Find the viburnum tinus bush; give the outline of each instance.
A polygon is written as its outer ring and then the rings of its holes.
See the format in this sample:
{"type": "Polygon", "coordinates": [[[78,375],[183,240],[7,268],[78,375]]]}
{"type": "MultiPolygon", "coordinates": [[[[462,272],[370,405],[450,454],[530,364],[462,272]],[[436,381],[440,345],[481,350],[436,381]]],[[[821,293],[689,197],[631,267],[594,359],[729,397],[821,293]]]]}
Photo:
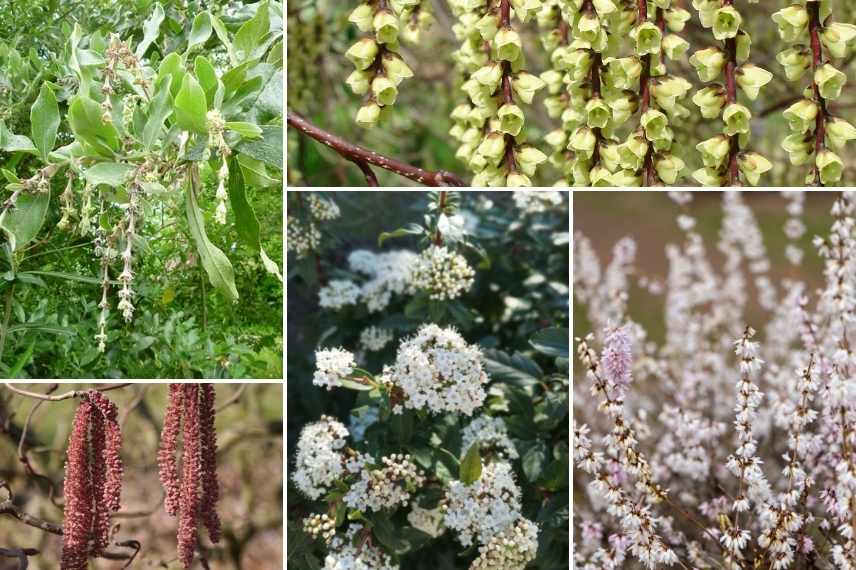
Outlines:
{"type": "MultiPolygon", "coordinates": [[[[252,202],[281,204],[282,134],[282,4],[267,1],[251,3],[213,3],[210,9],[149,2],[144,18],[112,27],[110,9],[98,10],[84,18],[93,28],[65,19],[66,11],[37,39],[0,36],[0,163],[5,191],[0,209],[0,266],[5,317],[0,338],[0,363],[5,348],[11,345],[19,355],[47,334],[86,338],[86,355],[72,359],[75,364],[99,360],[110,376],[129,374],[119,362],[120,343],[133,335],[138,347],[142,336],[155,340],[147,323],[135,330],[131,322],[143,320],[189,293],[179,276],[192,276],[194,307],[205,306],[198,317],[207,336],[209,303],[229,309],[268,276],[282,282],[276,257],[279,232],[264,232],[252,202]],[[64,309],[43,319],[49,308],[39,303],[60,296],[64,309]],[[86,285],[88,297],[69,294],[68,289],[86,285]],[[210,291],[222,294],[209,302],[210,291]]],[[[220,376],[237,358],[221,352],[220,376]]],[[[46,349],[40,342],[34,360],[46,349]]]]}
{"type": "Polygon", "coordinates": [[[853,72],[856,6],[845,0],[754,1],[742,0],[454,0],[444,1],[414,42],[398,42],[428,1],[356,0],[345,5],[320,0],[290,13],[289,26],[298,36],[311,38],[312,60],[298,44],[290,45],[288,58],[295,63],[289,156],[292,182],[310,185],[352,185],[360,179],[326,167],[346,159],[358,165],[367,183],[379,184],[374,167],[392,172],[381,181],[400,182],[395,173],[421,184],[438,185],[437,173],[459,173],[459,177],[440,176],[440,185],[505,186],[662,186],[683,185],[730,186],[832,184],[854,180],[847,167],[854,159],[844,144],[856,137],[852,111],[854,98],[845,78],[853,72]],[[346,19],[355,24],[362,37],[342,24],[346,19]],[[317,80],[318,76],[332,78],[330,87],[317,80]],[[309,142],[306,137],[322,142],[328,149],[309,142]]]}
{"type": "Polygon", "coordinates": [[[693,195],[673,192],[682,243],[667,245],[668,275],[660,280],[646,274],[636,259],[637,242],[627,237],[615,244],[612,260],[602,265],[588,236],[577,234],[574,243],[574,298],[592,331],[576,339],[578,362],[574,398],[574,430],[576,565],[580,568],[658,567],[709,568],[852,568],[856,560],[853,526],[856,509],[852,374],[854,256],[854,197],[849,191],[835,197],[823,231],[812,239],[813,252],[804,251],[799,242],[806,231],[802,210],[819,195],[787,194],[782,202],[784,226],[763,231],[741,194],[730,192],[722,195],[722,220],[715,252],[693,214],[693,195]],[[641,315],[637,293],[662,298],[664,329],[643,326],[633,315],[641,315]],[[784,255],[767,250],[763,236],[784,245],[784,255]]]}
{"type": "Polygon", "coordinates": [[[508,568],[568,568],[568,331],[567,327],[568,199],[562,192],[488,193],[289,193],[289,218],[304,234],[311,225],[317,232],[311,248],[297,247],[289,291],[293,337],[289,354],[290,449],[289,454],[289,564],[299,568],[508,568]],[[335,219],[320,219],[318,213],[336,211],[335,219]],[[371,214],[381,209],[387,214],[380,221],[371,214]]]}

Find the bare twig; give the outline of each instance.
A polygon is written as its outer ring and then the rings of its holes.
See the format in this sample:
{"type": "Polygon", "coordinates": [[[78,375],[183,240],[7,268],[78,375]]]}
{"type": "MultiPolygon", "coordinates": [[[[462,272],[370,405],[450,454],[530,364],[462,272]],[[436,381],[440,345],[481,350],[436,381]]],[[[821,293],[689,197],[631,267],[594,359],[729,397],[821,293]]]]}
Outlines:
{"type": "Polygon", "coordinates": [[[420,168],[383,155],[347,141],[338,136],[326,131],[311,123],[303,117],[291,111],[287,111],[287,121],[289,125],[332,149],[348,160],[357,164],[363,172],[369,184],[376,183],[376,179],[372,172],[371,179],[366,171],[372,165],[385,169],[427,186],[468,186],[465,182],[455,174],[444,170],[436,171],[431,171],[420,168]]]}
{"type": "Polygon", "coordinates": [[[229,399],[222,403],[221,406],[216,409],[217,414],[218,413],[239,401],[241,397],[246,389],[247,385],[242,383],[238,388],[232,395],[229,399]]]}
{"type": "Polygon", "coordinates": [[[0,557],[18,558],[18,570],[27,570],[28,566],[28,556],[36,556],[39,552],[37,549],[29,548],[24,549],[20,548],[10,549],[0,548],[0,557]]]}
{"type": "MultiPolygon", "coordinates": [[[[89,390],[75,390],[53,396],[21,389],[14,386],[10,383],[4,383],[5,387],[16,394],[27,397],[47,401],[58,401],[83,397],[89,390]]],[[[114,384],[94,387],[94,389],[100,392],[104,392],[123,388],[132,384],[123,382],[122,384],[114,384]]]]}

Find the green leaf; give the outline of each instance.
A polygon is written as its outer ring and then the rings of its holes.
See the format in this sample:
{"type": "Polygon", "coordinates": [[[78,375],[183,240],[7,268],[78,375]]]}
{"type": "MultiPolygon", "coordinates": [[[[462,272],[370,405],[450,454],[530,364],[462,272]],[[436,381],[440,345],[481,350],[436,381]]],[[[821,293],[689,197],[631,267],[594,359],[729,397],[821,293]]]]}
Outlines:
{"type": "Polygon", "coordinates": [[[229,162],[229,173],[228,188],[230,203],[236,219],[235,226],[242,243],[254,251],[261,250],[260,227],[256,214],[247,199],[245,186],[242,172],[238,165],[236,160],[232,159],[229,162]]]}
{"type": "Polygon", "coordinates": [[[357,391],[370,391],[375,388],[372,385],[363,383],[348,379],[340,379],[339,382],[341,387],[352,390],[357,391]]]}
{"type": "Polygon", "coordinates": [[[256,187],[280,187],[280,182],[268,173],[265,163],[242,153],[237,156],[237,160],[243,173],[248,185],[256,187]]]}
{"type": "Polygon", "coordinates": [[[193,21],[189,38],[187,52],[197,45],[205,44],[212,32],[212,26],[209,13],[206,10],[196,15],[193,21]]]}
{"type": "Polygon", "coordinates": [[[15,378],[31,360],[34,352],[36,341],[33,339],[23,354],[18,358],[16,362],[8,372],[6,378],[15,378]]]}
{"type": "Polygon", "coordinates": [[[211,284],[220,291],[231,301],[237,301],[239,297],[234,280],[234,271],[230,262],[223,252],[211,243],[206,233],[203,219],[194,194],[194,184],[188,184],[186,191],[186,211],[190,230],[196,245],[203,266],[209,277],[211,284]]]}
{"type": "Polygon", "coordinates": [[[100,285],[102,282],[100,278],[86,276],[62,272],[34,270],[17,274],[19,275],[26,273],[39,276],[49,277],[84,283],[100,285]]]}
{"type": "Polygon", "coordinates": [[[281,170],[283,169],[283,129],[281,125],[261,125],[262,135],[261,139],[243,139],[236,147],[240,152],[281,170]]]}
{"type": "Polygon", "coordinates": [[[482,469],[482,463],[479,448],[479,442],[474,442],[467,451],[460,465],[460,480],[466,485],[470,485],[481,477],[482,469]]]}
{"type": "Polygon", "coordinates": [[[529,340],[529,344],[537,351],[548,356],[567,358],[569,357],[569,328],[552,327],[540,330],[533,334],[529,340]]]}
{"type": "Polygon", "coordinates": [[[397,530],[393,525],[387,514],[383,512],[379,512],[372,515],[370,518],[372,522],[372,533],[382,545],[393,551],[398,550],[401,546],[401,542],[396,531],[397,530]]]}
{"type": "Polygon", "coordinates": [[[182,59],[176,52],[172,52],[163,59],[159,65],[155,83],[157,85],[163,82],[164,78],[168,76],[172,78],[171,83],[169,87],[172,97],[175,97],[182,85],[185,72],[182,59]]]}
{"type": "Polygon", "coordinates": [[[248,139],[257,139],[262,137],[262,129],[256,124],[248,122],[225,122],[225,128],[238,134],[243,138],[248,139]]]}
{"type": "Polygon", "coordinates": [[[72,102],[69,108],[68,120],[71,128],[77,139],[87,151],[106,157],[112,157],[119,148],[119,135],[112,122],[103,122],[101,106],[95,101],[84,95],[78,95],[72,102]]]}
{"type": "Polygon", "coordinates": [[[4,122],[0,119],[0,150],[8,152],[27,152],[36,154],[37,150],[32,141],[27,137],[23,135],[15,135],[7,128],[4,122]]]}
{"type": "Polygon", "coordinates": [[[143,23],[143,30],[144,34],[143,38],[136,48],[135,55],[138,59],[142,58],[150,45],[156,40],[159,34],[160,26],[164,19],[165,14],[162,6],[159,2],[155,4],[153,14],[143,23]]]}
{"type": "Polygon", "coordinates": [[[74,336],[77,334],[75,330],[67,327],[62,327],[54,325],[48,325],[40,323],[24,323],[11,326],[8,329],[8,333],[29,332],[27,331],[42,332],[52,334],[74,336]]]}
{"type": "Polygon", "coordinates": [[[42,87],[36,100],[31,107],[30,115],[32,139],[43,160],[47,161],[48,155],[53,149],[60,121],[59,111],[55,95],[49,86],[45,83],[42,87]]]}
{"type": "Polygon", "coordinates": [[[44,224],[50,201],[50,192],[22,193],[17,199],[15,206],[0,215],[0,227],[7,235],[12,251],[16,251],[34,239],[38,234],[44,224]]]}
{"type": "Polygon", "coordinates": [[[221,42],[226,49],[232,66],[237,66],[239,62],[238,62],[232,42],[227,29],[225,27],[220,19],[215,15],[210,15],[210,21],[215,32],[221,42]]]}
{"type": "Polygon", "coordinates": [[[512,356],[502,351],[492,349],[484,350],[486,371],[495,382],[502,382],[524,386],[537,383],[543,375],[541,368],[531,359],[517,352],[512,356]]]}
{"type": "Polygon", "coordinates": [[[159,137],[164,122],[172,112],[171,84],[173,79],[172,75],[166,75],[156,87],[156,91],[149,106],[146,120],[142,135],[142,141],[145,149],[149,151],[159,137]]]}
{"type": "Polygon", "coordinates": [[[270,28],[269,11],[269,3],[266,1],[257,5],[258,7],[255,16],[243,24],[238,30],[234,39],[234,47],[238,61],[244,61],[256,57],[254,50],[262,43],[270,28]]]}
{"type": "Polygon", "coordinates": [[[522,458],[522,465],[524,473],[528,481],[534,483],[539,479],[543,471],[547,458],[548,452],[546,444],[542,441],[538,440],[529,444],[527,449],[522,458]]]}
{"type": "Polygon", "coordinates": [[[123,185],[134,167],[128,164],[111,162],[100,162],[84,170],[84,177],[90,184],[95,185],[104,184],[115,188],[123,185]]]}
{"type": "Polygon", "coordinates": [[[194,71],[198,80],[206,95],[206,101],[209,107],[213,107],[214,98],[220,83],[215,69],[208,59],[202,55],[198,55],[194,62],[194,71]]]}
{"type": "Polygon", "coordinates": [[[378,238],[378,247],[382,247],[384,242],[389,239],[401,237],[408,235],[422,235],[425,230],[421,225],[415,223],[411,223],[403,227],[397,229],[391,232],[382,232],[378,238]]]}
{"type": "Polygon", "coordinates": [[[207,133],[207,106],[204,92],[195,78],[191,73],[185,73],[181,88],[175,98],[174,102],[176,122],[182,129],[199,133],[207,133]]]}

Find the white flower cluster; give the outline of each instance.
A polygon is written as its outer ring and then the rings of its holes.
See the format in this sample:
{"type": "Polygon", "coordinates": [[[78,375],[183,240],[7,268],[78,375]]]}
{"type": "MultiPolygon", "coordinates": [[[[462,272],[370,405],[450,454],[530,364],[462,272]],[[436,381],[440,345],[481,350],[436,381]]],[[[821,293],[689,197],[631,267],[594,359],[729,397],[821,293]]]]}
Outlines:
{"type": "Polygon", "coordinates": [[[345,280],[337,279],[330,282],[319,290],[319,303],[320,307],[330,309],[337,310],[349,305],[353,305],[357,303],[361,291],[360,287],[350,280],[345,280]]]}
{"type": "Polygon", "coordinates": [[[522,210],[524,214],[535,214],[544,213],[558,208],[563,202],[562,193],[559,191],[531,191],[523,190],[513,192],[513,198],[515,205],[518,209],[522,210]]]}
{"type": "Polygon", "coordinates": [[[470,565],[470,570],[524,570],[527,564],[536,558],[538,546],[538,528],[536,524],[522,517],[514,525],[507,528],[502,532],[492,537],[486,545],[480,547],[478,558],[470,565]]]}
{"type": "Polygon", "coordinates": [[[287,236],[286,237],[286,246],[288,251],[293,251],[298,258],[302,258],[318,248],[321,238],[320,232],[316,226],[310,222],[305,224],[294,217],[288,215],[286,223],[287,236]]]}
{"type": "Polygon", "coordinates": [[[392,561],[390,557],[377,547],[369,543],[363,543],[355,544],[355,536],[363,530],[362,525],[354,524],[349,527],[345,537],[336,537],[331,541],[330,550],[324,561],[324,570],[399,570],[399,566],[392,561]]]}
{"type": "Polygon", "coordinates": [[[467,547],[475,543],[485,545],[521,519],[521,491],[515,481],[511,465],[507,463],[490,463],[483,466],[481,477],[469,486],[457,480],[450,483],[445,495],[446,509],[444,520],[447,527],[457,532],[457,537],[462,546],[467,547]]]}
{"type": "Polygon", "coordinates": [[[462,440],[461,453],[462,457],[473,444],[478,441],[483,458],[489,452],[493,452],[501,460],[517,459],[518,455],[516,448],[508,435],[505,423],[501,418],[488,416],[478,416],[462,430],[462,440]]]}
{"type": "Polygon", "coordinates": [[[411,510],[408,514],[407,519],[410,525],[434,538],[442,535],[445,531],[443,509],[439,507],[432,509],[428,509],[422,508],[414,503],[411,510]]]}
{"type": "Polygon", "coordinates": [[[309,194],[307,201],[307,205],[313,218],[320,221],[329,221],[339,218],[340,214],[340,209],[335,202],[320,197],[315,194],[309,194]]]}
{"type": "Polygon", "coordinates": [[[315,514],[305,519],[303,525],[304,531],[314,539],[322,538],[328,545],[335,535],[335,521],[325,513],[321,514],[315,514]]]}
{"type": "Polygon", "coordinates": [[[413,464],[409,455],[395,454],[383,457],[379,466],[372,465],[369,457],[362,454],[357,459],[348,461],[346,465],[349,471],[359,474],[359,479],[353,483],[343,500],[351,508],[363,512],[376,511],[408,504],[411,494],[424,483],[424,477],[419,469],[413,464]]]}
{"type": "Polygon", "coordinates": [[[351,270],[368,276],[369,280],[361,285],[360,298],[366,305],[367,310],[371,313],[382,311],[388,306],[393,295],[403,294],[410,289],[411,279],[413,268],[419,259],[416,253],[405,250],[397,250],[378,254],[365,250],[355,250],[348,256],[348,263],[351,270]]]}
{"type": "Polygon", "coordinates": [[[339,480],[345,471],[343,451],[348,431],[343,424],[328,416],[322,416],[320,421],[305,425],[298,441],[295,468],[292,479],[299,490],[312,499],[318,499],[328,491],[335,481],[339,480]]]}
{"type": "Polygon", "coordinates": [[[360,343],[363,348],[368,351],[375,352],[382,350],[394,338],[394,334],[392,330],[387,329],[374,326],[369,326],[360,333],[360,343]]]}
{"type": "Polygon", "coordinates": [[[423,290],[427,292],[432,300],[446,300],[455,299],[469,290],[473,283],[475,272],[463,256],[442,246],[432,245],[422,252],[417,263],[414,268],[411,283],[414,290],[423,290]]]}
{"type": "Polygon", "coordinates": [[[482,365],[482,353],[477,347],[469,345],[453,327],[443,329],[433,323],[421,326],[415,336],[400,343],[395,363],[389,370],[389,380],[400,387],[405,395],[404,406],[411,409],[428,408],[432,413],[459,412],[469,416],[481,406],[486,396],[484,385],[489,381],[482,365]]]}
{"type": "Polygon", "coordinates": [[[313,384],[330,389],[340,385],[340,380],[348,377],[353,371],[356,366],[353,353],[340,348],[316,350],[316,369],[313,379],[313,384]]]}

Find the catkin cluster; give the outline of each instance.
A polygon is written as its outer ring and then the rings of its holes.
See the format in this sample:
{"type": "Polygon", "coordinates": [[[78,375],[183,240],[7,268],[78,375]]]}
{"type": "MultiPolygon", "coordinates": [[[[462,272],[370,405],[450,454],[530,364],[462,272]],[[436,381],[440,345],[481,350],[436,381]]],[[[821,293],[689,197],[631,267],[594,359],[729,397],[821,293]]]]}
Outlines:
{"type": "Polygon", "coordinates": [[[547,156],[535,147],[526,143],[524,112],[518,103],[531,104],[535,95],[546,84],[539,77],[527,72],[521,37],[515,26],[516,22],[525,23],[542,9],[542,0],[451,0],[450,5],[457,18],[453,30],[461,45],[454,57],[464,80],[460,88],[467,94],[468,101],[457,106],[450,115],[454,123],[450,134],[461,143],[456,156],[467,164],[475,174],[472,186],[529,186],[538,165],[547,160],[547,156]]]}
{"type": "Polygon", "coordinates": [[[85,570],[89,568],[88,557],[102,555],[110,542],[110,515],[118,510],[120,506],[122,480],[124,471],[120,453],[122,440],[116,405],[96,390],[90,390],[84,395],[75,415],[67,448],[66,469],[63,492],[65,500],[61,565],[62,570],[85,570]]]}
{"type": "Polygon", "coordinates": [[[165,508],[168,514],[179,517],[178,540],[179,558],[185,569],[192,565],[198,542],[197,527],[203,523],[212,542],[217,543],[221,537],[221,526],[216,507],[219,497],[219,484],[216,467],[217,444],[216,440],[214,399],[215,393],[213,384],[169,384],[169,403],[166,411],[158,456],[159,477],[165,491],[165,508]],[[180,470],[178,460],[178,438],[183,433],[183,449],[180,470]]]}
{"type": "Polygon", "coordinates": [[[790,46],[776,55],[776,59],[783,67],[788,81],[799,82],[806,73],[810,72],[810,80],[802,98],[790,105],[784,112],[791,133],[781,144],[788,153],[790,162],[795,165],[811,164],[804,181],[808,185],[820,186],[837,183],[841,179],[844,168],[843,159],[834,151],[841,150],[848,141],[856,138],[856,128],[850,122],[831,114],[827,104],[839,98],[846,82],[846,75],[836,67],[833,61],[844,57],[848,43],[856,39],[856,25],[833,21],[831,2],[809,1],[795,3],[776,12],[772,17],[778,28],[779,37],[790,46]]]}
{"type": "Polygon", "coordinates": [[[398,87],[403,79],[413,77],[413,73],[399,53],[399,38],[402,19],[407,30],[412,30],[412,17],[416,17],[416,27],[418,31],[421,11],[421,0],[364,0],[351,14],[349,18],[365,35],[348,49],[345,55],[353,64],[355,69],[347,79],[347,83],[355,94],[367,96],[356,116],[356,122],[361,126],[367,128],[375,126],[388,108],[394,104],[398,96],[398,87]]]}

